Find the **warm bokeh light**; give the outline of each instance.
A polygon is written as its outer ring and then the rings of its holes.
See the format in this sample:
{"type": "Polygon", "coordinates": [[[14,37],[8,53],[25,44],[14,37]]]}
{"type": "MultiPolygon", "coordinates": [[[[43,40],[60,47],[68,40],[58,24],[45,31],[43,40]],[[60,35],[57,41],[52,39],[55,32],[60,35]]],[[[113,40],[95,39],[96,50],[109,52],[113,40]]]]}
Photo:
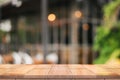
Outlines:
{"type": "Polygon", "coordinates": [[[76,18],[81,18],[82,17],[82,13],[79,11],[75,11],[74,15],[75,15],[76,18]]]}
{"type": "Polygon", "coordinates": [[[88,31],[89,29],[89,25],[87,24],[83,24],[83,30],[88,31]]]}
{"type": "Polygon", "coordinates": [[[54,14],[49,14],[48,17],[49,22],[50,21],[54,21],[56,19],[56,15],[54,14]]]}

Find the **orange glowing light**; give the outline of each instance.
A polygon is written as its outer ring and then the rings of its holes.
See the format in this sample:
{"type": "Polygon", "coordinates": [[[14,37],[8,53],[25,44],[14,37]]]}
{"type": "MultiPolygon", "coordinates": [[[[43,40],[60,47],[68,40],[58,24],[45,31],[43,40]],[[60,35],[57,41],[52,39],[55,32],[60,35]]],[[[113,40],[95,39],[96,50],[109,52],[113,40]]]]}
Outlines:
{"type": "Polygon", "coordinates": [[[54,14],[49,14],[48,16],[48,20],[51,21],[55,21],[56,17],[56,15],[54,14]]]}
{"type": "Polygon", "coordinates": [[[83,30],[88,31],[89,29],[89,25],[87,24],[83,24],[83,30]]]}
{"type": "Polygon", "coordinates": [[[79,11],[75,11],[74,15],[75,15],[76,18],[81,18],[82,17],[82,13],[79,11]]]}

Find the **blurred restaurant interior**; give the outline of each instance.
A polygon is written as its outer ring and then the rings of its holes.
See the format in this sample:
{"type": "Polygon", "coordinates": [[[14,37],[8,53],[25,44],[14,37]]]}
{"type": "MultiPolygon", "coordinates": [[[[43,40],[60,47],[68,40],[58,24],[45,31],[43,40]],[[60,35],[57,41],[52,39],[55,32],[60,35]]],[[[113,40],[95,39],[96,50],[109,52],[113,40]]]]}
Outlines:
{"type": "MultiPolygon", "coordinates": [[[[104,6],[108,5],[108,6],[116,1],[120,6],[120,1],[118,0],[0,0],[0,64],[45,64],[43,63],[50,64],[97,64],[95,63],[105,64],[103,63],[109,64],[111,63],[120,64],[120,42],[118,41],[118,47],[113,49],[118,51],[119,52],[112,55],[118,55],[117,59],[115,59],[115,62],[109,61],[110,58],[112,54],[114,51],[110,52],[113,48],[109,48],[109,46],[113,46],[112,43],[112,39],[110,45],[106,43],[102,44],[106,44],[108,48],[107,48],[103,45],[100,46],[106,49],[106,54],[102,55],[103,58],[100,57],[102,53],[103,50],[99,51],[100,49],[96,51],[96,50],[93,49],[95,45],[95,39],[97,35],[97,28],[101,27],[104,23],[105,22],[104,17],[104,9],[103,11],[104,6]],[[111,53],[109,57],[107,53],[111,53]],[[98,60],[96,59],[101,58],[98,60]]],[[[115,39],[113,42],[117,42],[115,40],[120,40],[120,35],[119,35],[115,39]]],[[[105,39],[101,39],[106,42],[109,41],[107,38],[105,39]]],[[[120,34],[120,30],[119,28],[118,33],[115,30],[115,33],[120,34]]],[[[101,31],[101,35],[103,34],[104,36],[104,32],[101,31]]],[[[120,14],[120,10],[119,8],[119,12],[120,14]]],[[[111,23],[112,25],[112,21],[111,19],[111,23]]]]}

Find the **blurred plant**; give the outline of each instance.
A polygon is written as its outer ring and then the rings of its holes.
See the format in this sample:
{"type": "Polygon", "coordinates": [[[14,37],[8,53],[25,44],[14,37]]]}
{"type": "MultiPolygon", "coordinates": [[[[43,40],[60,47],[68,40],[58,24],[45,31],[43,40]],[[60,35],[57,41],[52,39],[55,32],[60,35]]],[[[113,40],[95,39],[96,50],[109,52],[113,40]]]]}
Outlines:
{"type": "Polygon", "coordinates": [[[111,2],[104,6],[103,11],[104,9],[104,22],[101,26],[97,28],[97,32],[94,44],[94,49],[95,51],[99,51],[100,52],[100,56],[96,59],[94,63],[102,64],[107,62],[109,60],[110,62],[110,59],[116,59],[120,58],[117,56],[120,56],[120,20],[119,22],[118,18],[120,7],[120,0],[115,0],[111,2]]]}
{"type": "Polygon", "coordinates": [[[104,13],[104,26],[108,26],[106,28],[109,29],[114,26],[114,25],[117,21],[118,13],[119,15],[120,5],[119,7],[120,3],[120,0],[115,0],[109,3],[110,4],[105,5],[103,9],[104,13]],[[110,28],[108,28],[108,27],[109,27],[110,28]]]}

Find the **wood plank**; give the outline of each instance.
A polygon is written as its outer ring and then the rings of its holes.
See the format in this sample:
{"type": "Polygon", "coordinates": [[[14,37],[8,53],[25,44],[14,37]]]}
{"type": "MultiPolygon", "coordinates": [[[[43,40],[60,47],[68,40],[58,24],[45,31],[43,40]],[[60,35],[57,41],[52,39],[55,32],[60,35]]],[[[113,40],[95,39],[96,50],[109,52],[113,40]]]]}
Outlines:
{"type": "Polygon", "coordinates": [[[14,79],[0,79],[1,80],[16,80],[14,79]]]}
{"type": "Polygon", "coordinates": [[[18,80],[21,79],[28,80],[32,79],[31,80],[43,79],[48,80],[46,79],[51,80],[64,80],[62,79],[67,80],[87,80],[86,78],[93,80],[101,80],[103,77],[103,79],[107,79],[107,78],[111,80],[113,79],[113,80],[118,78],[120,80],[119,77],[120,79],[120,70],[119,66],[114,65],[111,67],[108,66],[110,65],[77,65],[79,64],[71,65],[69,64],[65,65],[67,64],[61,65],[53,64],[49,65],[45,64],[41,65],[10,65],[6,64],[8,65],[3,64],[5,65],[0,65],[0,79],[11,79],[18,78],[18,80]]]}
{"type": "Polygon", "coordinates": [[[0,75],[6,74],[4,73],[8,71],[7,69],[0,69],[0,75]]]}
{"type": "Polygon", "coordinates": [[[94,73],[88,70],[84,69],[80,69],[76,68],[77,69],[70,69],[73,75],[96,75],[94,73]]]}
{"type": "Polygon", "coordinates": [[[113,72],[115,74],[120,76],[120,69],[116,68],[112,69],[108,68],[108,70],[106,67],[106,70],[113,72]]]}
{"type": "Polygon", "coordinates": [[[103,79],[46,79],[49,80],[105,80],[103,79]]]}
{"type": "Polygon", "coordinates": [[[73,79],[46,79],[49,80],[75,80],[73,79]]]}
{"type": "Polygon", "coordinates": [[[120,80],[120,79],[104,79],[107,80],[120,80]]]}
{"type": "Polygon", "coordinates": [[[24,75],[24,78],[45,78],[46,79],[49,71],[51,70],[49,69],[34,69],[30,71],[24,75]]]}
{"type": "Polygon", "coordinates": [[[103,79],[91,79],[87,78],[89,79],[73,79],[76,80],[105,80],[103,79]]]}
{"type": "Polygon", "coordinates": [[[75,79],[78,78],[96,78],[96,75],[92,72],[83,68],[75,68],[77,69],[73,68],[75,69],[70,69],[72,73],[74,79],[75,77],[75,79]]]}
{"type": "Polygon", "coordinates": [[[68,67],[72,69],[73,68],[86,68],[82,65],[76,64],[71,64],[73,65],[69,64],[68,67]]]}
{"type": "Polygon", "coordinates": [[[15,79],[18,80],[105,80],[103,79],[15,79]]]}
{"type": "Polygon", "coordinates": [[[102,75],[104,76],[105,75],[112,75],[113,73],[112,72],[101,67],[96,65],[84,65],[85,68],[91,71],[97,75],[95,76],[102,75]]]}
{"type": "MultiPolygon", "coordinates": [[[[107,69],[97,65],[83,65],[87,68],[86,69],[90,70],[96,74],[96,78],[120,78],[119,74],[118,74],[107,69]]],[[[111,68],[114,70],[115,70],[115,68],[111,68]]]]}
{"type": "Polygon", "coordinates": [[[44,76],[48,75],[48,73],[50,69],[34,69],[25,74],[26,75],[40,75],[38,76],[42,75],[46,75],[44,76]]]}
{"type": "Polygon", "coordinates": [[[72,80],[70,79],[15,79],[18,80],[72,80]]]}
{"type": "Polygon", "coordinates": [[[49,75],[71,75],[72,74],[69,68],[67,67],[69,66],[63,65],[54,65],[49,72],[48,76],[49,75]]]}
{"type": "Polygon", "coordinates": [[[15,79],[18,80],[47,80],[45,79],[15,79]]]}
{"type": "Polygon", "coordinates": [[[95,65],[98,66],[105,68],[112,68],[112,69],[116,68],[120,69],[120,65],[95,65]]]}
{"type": "Polygon", "coordinates": [[[44,64],[40,65],[36,65],[36,67],[34,67],[39,69],[40,68],[47,68],[47,69],[52,67],[52,65],[49,65],[44,64]]]}
{"type": "Polygon", "coordinates": [[[64,78],[62,77],[67,78],[73,78],[69,75],[73,75],[72,74],[70,70],[67,65],[54,65],[50,70],[48,74],[48,78],[54,78],[52,79],[57,78],[64,78]]]}
{"type": "Polygon", "coordinates": [[[15,68],[17,65],[5,64],[1,64],[0,67],[0,69],[7,68],[15,68]]]}
{"type": "Polygon", "coordinates": [[[4,74],[5,75],[23,75],[34,68],[36,66],[32,65],[21,65],[20,67],[20,64],[18,68],[17,66],[14,70],[14,68],[4,74]]]}

